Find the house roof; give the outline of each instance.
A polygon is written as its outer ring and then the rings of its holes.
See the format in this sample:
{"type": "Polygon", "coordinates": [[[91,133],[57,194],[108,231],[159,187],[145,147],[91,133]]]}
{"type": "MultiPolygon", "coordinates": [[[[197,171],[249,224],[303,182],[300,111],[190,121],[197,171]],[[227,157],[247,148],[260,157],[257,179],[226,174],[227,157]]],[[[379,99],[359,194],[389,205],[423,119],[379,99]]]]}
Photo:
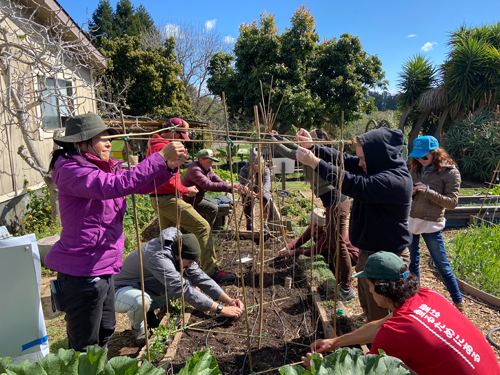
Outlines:
{"type": "Polygon", "coordinates": [[[70,32],[65,36],[70,40],[80,39],[82,42],[88,50],[92,57],[91,62],[98,69],[105,69],[108,65],[108,60],[92,43],[89,37],[84,31],[71,17],[56,0],[14,0],[23,5],[30,7],[39,7],[37,14],[42,19],[47,19],[51,17],[54,17],[61,21],[62,24],[68,26],[70,32]]]}

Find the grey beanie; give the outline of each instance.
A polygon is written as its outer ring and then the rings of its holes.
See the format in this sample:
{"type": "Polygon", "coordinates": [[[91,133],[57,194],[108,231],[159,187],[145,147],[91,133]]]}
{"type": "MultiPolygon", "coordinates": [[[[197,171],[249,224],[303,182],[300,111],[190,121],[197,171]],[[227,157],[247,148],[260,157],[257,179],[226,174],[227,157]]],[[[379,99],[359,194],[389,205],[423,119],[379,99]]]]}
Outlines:
{"type": "MultiPolygon", "coordinates": [[[[191,260],[199,260],[201,253],[201,249],[198,240],[194,234],[190,233],[189,234],[185,234],[180,237],[181,245],[181,255],[182,259],[191,260]]],[[[179,255],[178,242],[179,241],[175,240],[172,245],[172,249],[175,255],[179,255]]]]}
{"type": "MultiPolygon", "coordinates": [[[[256,147],[254,147],[250,149],[249,160],[249,164],[253,165],[255,161],[258,165],[257,157],[258,159],[258,151],[256,147]]],[[[262,156],[261,157],[261,163],[264,164],[264,160],[262,156]]]]}

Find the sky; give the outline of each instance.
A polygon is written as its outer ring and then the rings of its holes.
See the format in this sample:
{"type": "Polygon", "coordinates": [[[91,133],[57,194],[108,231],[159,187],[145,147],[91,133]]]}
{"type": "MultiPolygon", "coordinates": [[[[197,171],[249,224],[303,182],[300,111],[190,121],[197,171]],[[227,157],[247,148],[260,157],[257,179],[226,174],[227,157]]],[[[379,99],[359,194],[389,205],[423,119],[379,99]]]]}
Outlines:
{"type": "MultiPolygon", "coordinates": [[[[435,65],[443,63],[449,51],[447,45],[449,33],[461,26],[473,27],[500,22],[500,0],[465,1],[461,0],[407,1],[403,0],[395,1],[381,0],[377,2],[365,0],[332,0],[296,1],[292,0],[268,1],[257,0],[245,1],[229,1],[221,0],[214,2],[195,0],[187,1],[139,0],[130,0],[135,7],[143,4],[154,20],[157,27],[180,22],[194,22],[217,28],[219,32],[229,39],[238,37],[240,23],[256,21],[264,11],[275,14],[277,27],[282,31],[288,26],[295,10],[303,5],[310,9],[317,25],[316,29],[321,41],[325,38],[330,39],[348,33],[359,37],[365,51],[371,55],[378,55],[389,82],[388,89],[392,92],[396,92],[398,85],[398,76],[405,61],[416,54],[422,53],[435,65]]],[[[98,4],[98,0],[77,1],[73,0],[57,0],[60,4],[80,26],[90,19],[98,4]]],[[[110,0],[111,6],[116,9],[116,0],[110,0]]]]}

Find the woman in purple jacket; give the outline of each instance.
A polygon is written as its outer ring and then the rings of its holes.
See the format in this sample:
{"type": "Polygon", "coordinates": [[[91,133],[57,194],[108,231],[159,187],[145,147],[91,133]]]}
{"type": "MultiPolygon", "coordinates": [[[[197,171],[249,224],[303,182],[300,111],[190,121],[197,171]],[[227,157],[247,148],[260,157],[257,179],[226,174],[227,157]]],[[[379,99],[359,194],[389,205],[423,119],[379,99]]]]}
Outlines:
{"type": "Polygon", "coordinates": [[[53,141],[63,148],[53,152],[49,170],[59,191],[60,217],[63,228],[60,239],[46,256],[45,262],[49,268],[58,272],[53,294],[58,310],[66,312],[68,347],[77,351],[86,351],[88,345],[98,345],[105,348],[115,328],[114,293],[113,275],[121,271],[124,240],[123,231],[123,219],[126,209],[126,195],[137,193],[148,193],[154,190],[154,186],[160,186],[172,177],[181,163],[186,159],[186,151],[180,142],[173,142],[128,171],[121,170],[121,161],[109,159],[111,144],[109,139],[101,138],[110,134],[118,134],[116,130],[107,128],[103,121],[98,115],[90,113],[69,118],[66,122],[66,135],[53,141]]]}

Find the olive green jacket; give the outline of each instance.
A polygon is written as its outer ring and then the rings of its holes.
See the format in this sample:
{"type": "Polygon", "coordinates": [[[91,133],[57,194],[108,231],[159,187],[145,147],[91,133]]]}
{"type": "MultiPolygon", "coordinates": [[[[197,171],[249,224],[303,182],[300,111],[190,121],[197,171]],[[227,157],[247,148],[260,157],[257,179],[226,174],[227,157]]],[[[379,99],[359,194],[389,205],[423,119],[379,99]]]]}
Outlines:
{"type": "Polygon", "coordinates": [[[445,209],[452,210],[457,206],[461,179],[458,169],[454,166],[444,166],[439,175],[433,169],[430,173],[426,173],[423,167],[420,173],[411,172],[413,183],[421,182],[429,187],[427,192],[418,191],[413,195],[411,208],[410,217],[430,221],[439,222],[444,221],[444,215],[445,209]]]}

